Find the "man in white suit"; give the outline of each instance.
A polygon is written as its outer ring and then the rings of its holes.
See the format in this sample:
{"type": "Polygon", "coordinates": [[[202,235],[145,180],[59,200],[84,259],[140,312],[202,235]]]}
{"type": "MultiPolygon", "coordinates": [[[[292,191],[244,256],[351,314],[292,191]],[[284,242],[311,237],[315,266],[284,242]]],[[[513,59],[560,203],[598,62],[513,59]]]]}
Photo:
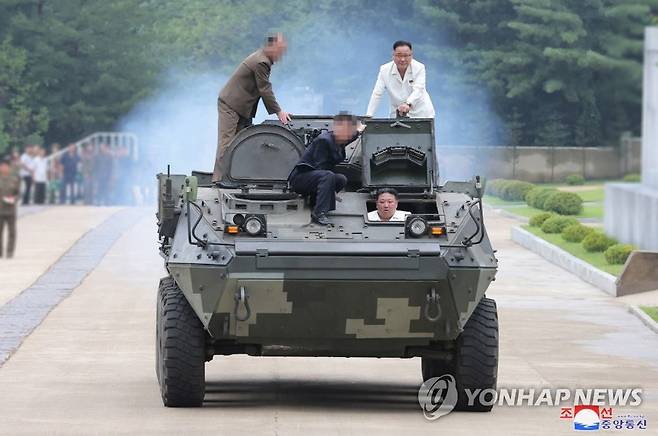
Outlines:
{"type": "Polygon", "coordinates": [[[389,116],[395,119],[397,111],[400,115],[415,118],[434,118],[435,112],[430,97],[426,90],[426,80],[425,65],[413,59],[412,44],[406,41],[396,41],[393,46],[393,61],[386,63],[380,67],[379,74],[368,105],[366,116],[373,116],[376,111],[384,91],[388,91],[390,103],[389,116]]]}

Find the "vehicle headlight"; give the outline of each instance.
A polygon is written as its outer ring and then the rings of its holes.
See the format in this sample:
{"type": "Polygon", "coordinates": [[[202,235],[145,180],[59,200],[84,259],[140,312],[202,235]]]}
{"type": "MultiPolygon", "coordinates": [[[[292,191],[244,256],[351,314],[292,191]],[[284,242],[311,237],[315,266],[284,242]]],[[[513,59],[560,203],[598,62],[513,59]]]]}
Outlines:
{"type": "Polygon", "coordinates": [[[407,231],[410,236],[415,237],[421,237],[427,233],[428,226],[426,220],[421,217],[412,217],[407,223],[407,231]]]}
{"type": "Polygon", "coordinates": [[[243,226],[244,230],[251,236],[256,236],[263,232],[264,228],[264,224],[260,217],[252,216],[245,219],[243,226]]]}

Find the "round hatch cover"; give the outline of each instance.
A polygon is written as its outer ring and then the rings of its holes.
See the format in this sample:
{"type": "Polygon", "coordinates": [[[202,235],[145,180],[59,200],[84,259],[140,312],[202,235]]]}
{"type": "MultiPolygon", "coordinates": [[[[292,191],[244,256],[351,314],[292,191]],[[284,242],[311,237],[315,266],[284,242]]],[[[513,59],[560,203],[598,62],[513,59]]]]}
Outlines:
{"type": "Polygon", "coordinates": [[[285,182],[290,172],[301,156],[304,150],[304,146],[301,139],[285,127],[271,124],[259,124],[247,128],[239,132],[228,146],[221,163],[224,178],[235,182],[252,183],[285,182]]]}

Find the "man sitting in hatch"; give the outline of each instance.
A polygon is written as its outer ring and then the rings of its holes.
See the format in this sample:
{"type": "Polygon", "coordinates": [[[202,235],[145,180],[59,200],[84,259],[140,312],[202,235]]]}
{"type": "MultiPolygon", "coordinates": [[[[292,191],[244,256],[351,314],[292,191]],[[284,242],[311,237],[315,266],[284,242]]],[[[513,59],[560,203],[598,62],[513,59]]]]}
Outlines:
{"type": "Polygon", "coordinates": [[[336,204],[336,193],[340,191],[345,187],[347,180],[346,176],[334,172],[335,165],[345,160],[345,147],[358,137],[357,118],[346,112],[341,112],[333,119],[333,130],[324,132],[315,138],[311,144],[307,147],[302,156],[291,172],[288,178],[293,191],[303,195],[315,195],[316,199],[315,206],[311,214],[312,221],[323,226],[331,224],[326,215],[330,211],[335,209],[336,204]]]}
{"type": "Polygon", "coordinates": [[[399,210],[397,210],[398,202],[398,192],[392,188],[382,188],[377,191],[376,198],[376,210],[372,211],[368,213],[368,221],[405,221],[406,217],[410,214],[410,212],[399,210]]]}

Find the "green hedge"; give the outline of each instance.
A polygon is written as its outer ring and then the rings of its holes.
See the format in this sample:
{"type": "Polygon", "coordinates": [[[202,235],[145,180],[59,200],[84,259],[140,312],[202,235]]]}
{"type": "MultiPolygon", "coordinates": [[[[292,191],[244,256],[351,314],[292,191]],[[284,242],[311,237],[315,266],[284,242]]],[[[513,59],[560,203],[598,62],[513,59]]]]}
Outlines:
{"type": "Polygon", "coordinates": [[[512,201],[525,201],[526,194],[536,186],[531,183],[523,181],[511,181],[505,185],[501,193],[501,198],[505,200],[512,201]]]}
{"type": "Polygon", "coordinates": [[[485,192],[493,196],[500,196],[500,192],[504,185],[509,182],[509,180],[503,179],[493,179],[486,182],[485,188],[485,192]]]}
{"type": "Polygon", "coordinates": [[[559,192],[553,188],[548,188],[536,187],[527,193],[526,198],[526,203],[530,206],[539,209],[544,209],[544,205],[547,199],[554,193],[559,192]]]}
{"type": "Polygon", "coordinates": [[[557,215],[556,214],[549,212],[544,212],[532,216],[529,220],[529,225],[533,227],[541,227],[544,222],[548,219],[553,217],[557,215]]]}
{"type": "Polygon", "coordinates": [[[539,187],[535,187],[529,191],[526,195],[525,202],[526,200],[527,205],[531,207],[535,207],[536,200],[539,194],[545,190],[546,188],[539,187]]]}
{"type": "Polygon", "coordinates": [[[499,179],[494,179],[487,182],[485,192],[491,195],[496,196],[504,200],[511,201],[525,201],[526,194],[536,186],[531,183],[517,180],[499,179]]]}
{"type": "Polygon", "coordinates": [[[568,175],[565,179],[566,184],[574,186],[575,185],[584,185],[585,183],[585,179],[582,175],[578,174],[570,174],[572,175],[568,175]]]}
{"type": "Polygon", "coordinates": [[[631,253],[635,248],[633,245],[627,244],[616,244],[607,248],[604,253],[604,257],[609,264],[624,264],[631,253]]]}
{"type": "Polygon", "coordinates": [[[583,202],[582,198],[575,193],[558,191],[548,196],[543,206],[543,210],[552,211],[564,215],[576,215],[582,212],[583,208],[582,204],[583,202]]]}
{"type": "Polygon", "coordinates": [[[614,239],[609,237],[605,234],[599,231],[594,231],[588,235],[583,239],[582,244],[586,251],[593,252],[602,252],[606,250],[618,242],[614,239]]]}
{"type": "Polygon", "coordinates": [[[574,217],[557,216],[546,219],[541,226],[541,230],[546,233],[561,233],[566,227],[579,223],[574,217]]]}
{"type": "Polygon", "coordinates": [[[570,225],[563,229],[561,236],[565,241],[570,242],[580,243],[586,236],[594,231],[594,229],[579,223],[570,225]]]}

